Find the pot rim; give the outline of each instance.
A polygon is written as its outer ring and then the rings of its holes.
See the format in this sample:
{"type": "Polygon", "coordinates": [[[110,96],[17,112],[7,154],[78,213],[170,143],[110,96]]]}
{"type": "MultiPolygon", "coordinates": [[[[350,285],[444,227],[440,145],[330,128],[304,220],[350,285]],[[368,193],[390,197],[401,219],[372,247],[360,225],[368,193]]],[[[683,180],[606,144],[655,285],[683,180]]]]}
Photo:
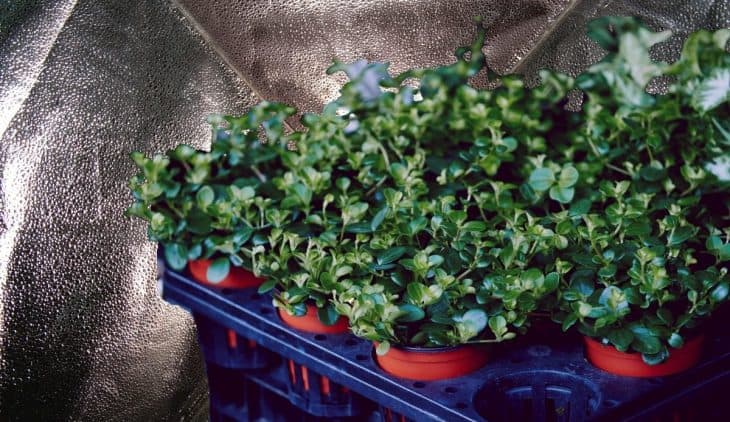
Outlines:
{"type": "MultiPolygon", "coordinates": [[[[231,261],[230,266],[231,264],[231,270],[236,269],[241,269],[246,271],[254,275],[255,277],[260,278],[265,278],[263,277],[265,276],[261,275],[256,276],[252,269],[248,268],[244,266],[238,266],[234,264],[231,261]]],[[[218,258],[209,257],[211,258],[206,258],[198,257],[200,258],[192,259],[188,259],[188,263],[195,262],[206,262],[211,263],[218,258]]]]}
{"type": "MultiPolygon", "coordinates": [[[[610,344],[605,344],[600,340],[603,338],[599,338],[583,335],[584,340],[592,342],[594,345],[599,346],[610,349],[616,352],[628,355],[641,355],[641,353],[637,351],[629,351],[623,352],[618,350],[614,345],[610,344]]],[[[678,348],[670,347],[669,351],[676,350],[681,350],[685,348],[687,344],[692,343],[696,341],[702,341],[704,338],[704,333],[700,332],[694,334],[690,337],[685,340],[682,347],[678,348]]]]}
{"type": "MultiPolygon", "coordinates": [[[[438,353],[450,351],[458,350],[469,347],[480,346],[485,347],[488,345],[481,343],[467,343],[450,346],[425,347],[413,346],[405,346],[393,344],[391,343],[390,347],[407,352],[426,353],[438,353]]],[[[380,342],[373,341],[374,347],[376,347],[380,342]]]]}

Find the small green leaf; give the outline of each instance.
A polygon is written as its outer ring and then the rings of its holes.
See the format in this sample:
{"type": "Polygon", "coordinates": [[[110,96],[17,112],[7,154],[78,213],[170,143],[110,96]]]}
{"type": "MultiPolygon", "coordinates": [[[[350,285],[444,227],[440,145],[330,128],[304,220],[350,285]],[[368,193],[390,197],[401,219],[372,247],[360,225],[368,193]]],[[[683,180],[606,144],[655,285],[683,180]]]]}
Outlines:
{"type": "Polygon", "coordinates": [[[487,326],[487,315],[485,311],[480,309],[471,309],[465,313],[462,317],[462,321],[467,321],[471,324],[476,334],[480,332],[487,326]]]}
{"type": "Polygon", "coordinates": [[[383,265],[388,264],[394,262],[406,253],[407,248],[401,246],[397,246],[388,249],[384,251],[377,256],[377,260],[378,264],[383,265]]]}
{"type": "Polygon", "coordinates": [[[367,203],[361,202],[349,205],[345,208],[344,213],[348,215],[351,220],[357,220],[361,218],[367,211],[368,207],[369,207],[367,203]]]}
{"type": "Polygon", "coordinates": [[[590,304],[584,302],[580,302],[578,306],[578,312],[580,316],[585,317],[586,317],[592,313],[590,312],[594,309],[593,308],[590,304]]]}
{"type": "Polygon", "coordinates": [[[428,220],[423,216],[419,216],[408,223],[408,228],[410,236],[414,236],[420,233],[424,229],[425,229],[428,224],[428,220]]]}
{"type": "Polygon", "coordinates": [[[306,223],[322,226],[324,223],[323,219],[319,215],[315,214],[310,214],[305,220],[306,223]]]}
{"type": "Polygon", "coordinates": [[[711,235],[713,236],[708,236],[705,243],[707,249],[712,251],[720,249],[723,245],[722,238],[721,240],[720,236],[715,235],[711,235]]]}
{"type": "Polygon", "coordinates": [[[463,230],[471,232],[481,232],[485,231],[487,228],[487,224],[481,221],[470,221],[466,223],[462,226],[463,230]]]}
{"type": "Polygon", "coordinates": [[[581,199],[571,204],[569,211],[571,216],[581,216],[587,214],[590,210],[592,204],[590,200],[586,199],[581,199]]]}
{"type": "Polygon", "coordinates": [[[204,186],[196,193],[196,199],[198,203],[202,208],[206,208],[214,202],[215,198],[215,194],[212,188],[208,186],[204,186]]]}
{"type": "Polygon", "coordinates": [[[630,330],[623,328],[620,328],[609,331],[607,335],[608,340],[615,346],[617,350],[624,352],[628,350],[634,338],[634,336],[630,330]]]}
{"type": "Polygon", "coordinates": [[[307,206],[311,203],[312,197],[312,191],[308,187],[301,183],[297,183],[293,185],[294,191],[298,199],[302,205],[307,206]]]}
{"type": "Polygon", "coordinates": [[[697,302],[698,296],[698,295],[697,291],[693,290],[691,290],[687,292],[687,296],[689,300],[693,303],[697,302]]]}
{"type": "Polygon", "coordinates": [[[647,236],[651,234],[651,227],[649,223],[636,221],[631,223],[625,228],[624,233],[629,236],[635,237],[639,237],[639,238],[647,236]]]}
{"type": "Polygon", "coordinates": [[[199,258],[202,254],[202,245],[198,243],[190,247],[188,251],[187,258],[189,260],[195,260],[199,258]]]}
{"type": "Polygon", "coordinates": [[[722,302],[727,298],[730,291],[730,283],[726,282],[721,282],[716,286],[712,290],[710,294],[711,299],[716,303],[722,302]]]}
{"type": "Polygon", "coordinates": [[[222,257],[224,258],[219,258],[213,261],[207,270],[206,275],[207,280],[211,283],[216,284],[222,281],[226,278],[229,273],[230,269],[230,260],[226,257],[222,257]]]}
{"type": "Polygon", "coordinates": [[[211,220],[210,216],[205,213],[201,210],[195,206],[188,214],[186,220],[188,229],[193,233],[203,235],[207,234],[211,232],[211,220]]]}
{"type": "Polygon", "coordinates": [[[686,226],[682,226],[673,230],[668,237],[667,242],[669,246],[675,246],[680,244],[687,240],[694,235],[694,230],[690,227],[686,226]]]}
{"type": "Polygon", "coordinates": [[[561,188],[569,188],[574,186],[577,182],[579,178],[579,174],[577,170],[572,166],[565,166],[561,172],[558,182],[558,186],[561,188]]]}
{"type": "Polygon", "coordinates": [[[670,346],[674,348],[681,348],[684,344],[684,339],[677,333],[672,333],[668,340],[667,341],[670,346]]]}
{"type": "Polygon", "coordinates": [[[506,320],[503,316],[497,315],[489,319],[488,324],[493,333],[499,337],[506,331],[506,324],[507,326],[506,320]]]}
{"type": "Polygon", "coordinates": [[[552,273],[548,273],[545,277],[544,286],[544,291],[549,292],[551,292],[558,288],[560,278],[559,274],[555,272],[550,272],[552,273]]]}
{"type": "Polygon", "coordinates": [[[612,278],[616,274],[617,268],[615,264],[609,264],[602,268],[598,271],[598,275],[603,278],[612,278]]]}
{"type": "Polygon", "coordinates": [[[372,231],[376,231],[380,225],[381,225],[385,218],[388,211],[388,207],[383,207],[373,218],[370,226],[372,231]]]}
{"type": "Polygon", "coordinates": [[[730,101],[730,68],[715,68],[708,78],[702,80],[698,87],[695,88],[692,100],[694,107],[703,112],[708,111],[723,103],[730,101]]]}
{"type": "Polygon", "coordinates": [[[396,181],[396,182],[401,183],[404,181],[408,174],[408,170],[406,166],[399,162],[395,162],[390,165],[390,170],[391,174],[396,181]]]}
{"type": "Polygon", "coordinates": [[[642,359],[646,364],[651,365],[656,365],[661,363],[665,361],[669,356],[669,352],[665,349],[655,353],[642,353],[642,359]]]}
{"type": "Polygon", "coordinates": [[[593,281],[593,272],[589,270],[578,270],[572,275],[571,280],[570,286],[578,292],[583,295],[587,296],[591,295],[594,291],[595,287],[593,281]]]}
{"type": "Polygon", "coordinates": [[[407,303],[400,306],[399,309],[401,313],[397,320],[401,322],[412,322],[422,320],[425,316],[425,312],[420,308],[412,304],[407,303]]]}
{"type": "Polygon", "coordinates": [[[324,325],[328,326],[332,326],[338,321],[339,315],[335,309],[330,303],[325,306],[317,309],[318,318],[324,325]]]}
{"type": "Polygon", "coordinates": [[[643,354],[652,355],[659,353],[661,350],[661,343],[658,337],[652,333],[647,328],[640,326],[634,326],[630,328],[634,336],[634,339],[631,346],[637,351],[643,354]]]}
{"type": "Polygon", "coordinates": [[[562,325],[562,329],[564,332],[566,331],[577,322],[578,318],[577,315],[571,313],[567,315],[563,321],[562,325]]]}
{"type": "Polygon", "coordinates": [[[520,275],[520,279],[526,287],[526,288],[531,289],[542,286],[544,282],[544,275],[539,269],[531,268],[521,274],[520,275]]]}
{"type": "Polygon", "coordinates": [[[277,280],[273,278],[269,278],[263,283],[259,286],[257,290],[259,294],[263,294],[268,292],[272,290],[277,284],[277,280]]]}
{"type": "Polygon", "coordinates": [[[564,188],[557,186],[553,186],[549,191],[550,198],[561,203],[566,204],[571,202],[574,196],[575,192],[574,188],[570,187],[568,188],[564,188]]]}
{"type": "Polygon", "coordinates": [[[424,301],[424,297],[428,294],[427,287],[420,283],[413,282],[408,284],[407,289],[407,294],[409,299],[414,303],[421,303],[424,301]]]}
{"type": "Polygon", "coordinates": [[[358,223],[350,224],[346,226],[346,232],[351,233],[371,233],[372,231],[371,224],[366,222],[360,222],[358,223]]]}
{"type": "Polygon", "coordinates": [[[378,356],[382,356],[386,354],[389,351],[390,347],[390,343],[387,341],[382,341],[377,345],[376,349],[376,353],[378,356]]]}
{"type": "Polygon", "coordinates": [[[438,255],[430,255],[428,258],[429,265],[432,267],[437,267],[443,263],[444,262],[444,258],[442,256],[438,255]]]}
{"type": "Polygon", "coordinates": [[[337,179],[336,184],[339,190],[343,191],[341,192],[346,192],[351,184],[351,183],[350,179],[343,177],[337,179]]]}
{"type": "Polygon", "coordinates": [[[172,243],[174,244],[165,245],[164,249],[164,253],[166,261],[171,268],[177,271],[183,270],[187,264],[188,260],[188,252],[185,247],[176,243],[172,243]]]}
{"type": "Polygon", "coordinates": [[[654,182],[662,180],[666,178],[667,174],[666,170],[661,163],[653,160],[650,164],[644,167],[640,170],[640,174],[643,179],[650,182],[654,182]]]}
{"type": "Polygon", "coordinates": [[[552,186],[555,181],[555,176],[552,170],[548,168],[537,168],[531,172],[528,183],[530,187],[536,191],[543,192],[548,190],[552,186]]]}

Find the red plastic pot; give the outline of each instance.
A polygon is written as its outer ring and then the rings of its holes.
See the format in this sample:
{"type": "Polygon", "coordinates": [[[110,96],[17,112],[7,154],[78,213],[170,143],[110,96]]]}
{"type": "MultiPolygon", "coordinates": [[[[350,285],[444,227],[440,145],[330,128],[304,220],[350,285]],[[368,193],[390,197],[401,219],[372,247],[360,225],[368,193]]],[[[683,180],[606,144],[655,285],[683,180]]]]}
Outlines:
{"type": "Polygon", "coordinates": [[[485,347],[477,345],[464,345],[455,347],[439,348],[429,348],[391,347],[385,355],[381,356],[376,354],[376,360],[382,369],[392,375],[413,380],[428,381],[455,378],[468,374],[484,366],[488,360],[488,355],[485,347]]]}
{"type": "Polygon", "coordinates": [[[284,310],[278,309],[279,316],[283,322],[292,327],[299,330],[311,333],[322,334],[339,334],[349,332],[349,324],[347,318],[340,316],[333,325],[324,325],[319,319],[316,306],[307,303],[307,311],[305,315],[301,316],[295,316],[291,315],[284,310]]]}
{"type": "Polygon", "coordinates": [[[229,273],[224,279],[217,283],[209,281],[207,277],[207,270],[213,262],[204,258],[199,260],[193,260],[188,262],[188,268],[193,277],[198,281],[204,284],[219,288],[229,288],[236,289],[256,287],[263,283],[264,279],[257,277],[251,272],[243,268],[231,266],[229,273]]]}
{"type": "Polygon", "coordinates": [[[611,346],[605,345],[589,337],[584,337],[587,358],[591,364],[605,371],[618,375],[632,377],[659,377],[679,373],[696,365],[701,356],[704,336],[700,335],[686,342],[682,348],[670,349],[670,354],[666,361],[656,365],[648,365],[642,359],[641,354],[621,352],[611,346]]]}

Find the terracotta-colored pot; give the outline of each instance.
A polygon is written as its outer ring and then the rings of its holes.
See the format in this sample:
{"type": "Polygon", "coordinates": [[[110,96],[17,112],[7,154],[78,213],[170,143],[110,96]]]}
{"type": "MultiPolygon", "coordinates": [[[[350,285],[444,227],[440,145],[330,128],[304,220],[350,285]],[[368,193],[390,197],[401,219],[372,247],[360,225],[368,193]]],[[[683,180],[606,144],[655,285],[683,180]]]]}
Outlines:
{"type": "Polygon", "coordinates": [[[317,307],[311,304],[307,304],[307,313],[302,316],[295,316],[291,315],[284,310],[278,308],[278,313],[282,321],[293,328],[306,332],[320,334],[339,334],[349,332],[349,324],[347,318],[340,316],[333,325],[326,325],[321,322],[317,314],[317,307]]]}
{"type": "Polygon", "coordinates": [[[213,261],[204,259],[192,260],[188,262],[188,268],[194,279],[204,284],[219,288],[227,288],[238,289],[256,287],[262,284],[265,280],[256,276],[251,272],[240,267],[231,266],[228,275],[218,283],[214,283],[208,280],[207,275],[207,271],[213,261]]]}
{"type": "Polygon", "coordinates": [[[670,349],[670,354],[666,361],[656,365],[648,365],[642,359],[641,354],[621,352],[611,346],[605,345],[589,337],[584,337],[587,358],[594,366],[611,373],[618,375],[632,377],[659,377],[679,373],[696,365],[701,356],[704,336],[700,335],[693,338],[685,343],[680,349],[670,349]]]}
{"type": "Polygon", "coordinates": [[[485,347],[478,345],[463,345],[455,347],[435,348],[423,348],[397,347],[391,346],[387,353],[382,356],[376,354],[376,359],[381,368],[387,372],[398,377],[422,381],[429,381],[460,377],[470,373],[484,366],[488,360],[488,355],[485,347]]]}

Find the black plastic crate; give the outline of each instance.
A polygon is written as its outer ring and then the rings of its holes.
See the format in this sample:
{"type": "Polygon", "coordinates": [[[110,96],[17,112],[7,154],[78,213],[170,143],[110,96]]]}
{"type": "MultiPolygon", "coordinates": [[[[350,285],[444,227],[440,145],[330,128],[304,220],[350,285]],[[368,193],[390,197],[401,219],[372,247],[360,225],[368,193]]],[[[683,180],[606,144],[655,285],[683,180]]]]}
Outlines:
{"type": "MultiPolygon", "coordinates": [[[[707,333],[704,362],[687,372],[670,377],[642,379],[615,376],[592,367],[583,356],[583,347],[579,336],[562,334],[554,323],[540,324],[527,336],[494,347],[490,352],[490,362],[483,368],[467,376],[449,380],[426,382],[399,379],[384,373],[374,361],[372,344],[348,334],[340,335],[311,334],[299,332],[281,323],[276,316],[270,297],[257,295],[254,289],[235,291],[220,291],[201,285],[184,275],[167,271],[165,277],[163,294],[166,299],[233,331],[282,357],[275,366],[253,371],[226,370],[209,364],[212,413],[224,413],[236,421],[255,420],[262,418],[251,412],[253,404],[268,400],[275,404],[275,416],[262,416],[266,420],[298,420],[309,416],[334,420],[377,420],[396,422],[435,420],[454,421],[496,421],[673,420],[721,420],[722,393],[730,386],[730,330],[720,322],[707,333]],[[236,396],[236,403],[216,388],[222,383],[256,385],[247,389],[256,393],[249,397],[236,396]],[[334,400],[334,407],[321,407],[328,404],[323,394],[322,377],[327,377],[330,393],[333,387],[351,402],[334,400]],[[306,366],[309,383],[308,389],[303,388],[301,374],[306,366]]],[[[202,345],[207,360],[208,351],[227,344],[202,345]]]]}
{"type": "Polygon", "coordinates": [[[345,387],[332,381],[327,377],[311,370],[305,365],[298,363],[291,359],[287,359],[285,366],[286,373],[282,378],[288,379],[288,398],[291,403],[310,414],[325,417],[339,417],[358,416],[364,414],[365,400],[345,387]]]}
{"type": "Polygon", "coordinates": [[[203,314],[193,313],[194,320],[198,330],[198,340],[206,361],[221,367],[233,369],[261,369],[271,365],[280,360],[279,356],[260,346],[252,339],[243,336],[235,331],[220,324],[203,314]]]}

